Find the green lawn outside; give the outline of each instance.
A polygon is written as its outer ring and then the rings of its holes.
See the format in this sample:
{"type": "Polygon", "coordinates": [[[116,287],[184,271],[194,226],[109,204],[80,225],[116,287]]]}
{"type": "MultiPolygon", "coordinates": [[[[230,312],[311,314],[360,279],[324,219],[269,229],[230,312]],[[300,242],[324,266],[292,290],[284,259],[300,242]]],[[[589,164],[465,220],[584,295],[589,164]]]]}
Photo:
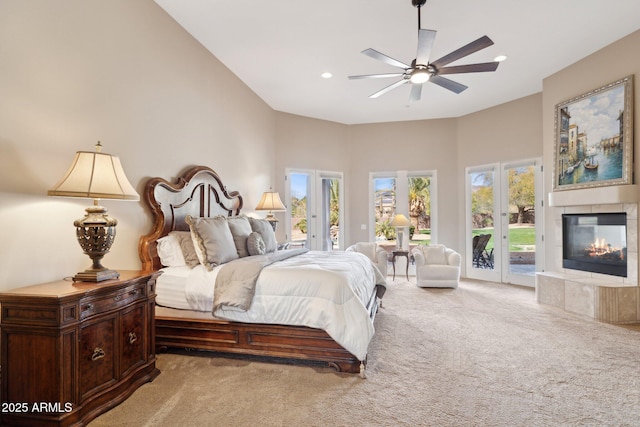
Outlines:
{"type": "MultiPolygon", "coordinates": [[[[519,252],[527,250],[531,247],[535,247],[535,227],[510,227],[509,240],[510,243],[509,252],[519,252]]],[[[420,230],[418,238],[417,234],[419,233],[414,234],[414,239],[411,240],[411,244],[428,245],[430,244],[430,239],[431,229],[420,230]]],[[[474,229],[471,234],[474,236],[481,234],[494,234],[494,228],[485,228],[483,229],[474,229]]],[[[494,247],[494,238],[492,238],[487,245],[488,251],[494,247]]]]}
{"type": "MultiPolygon", "coordinates": [[[[518,252],[526,250],[525,246],[535,247],[535,227],[514,227],[510,228],[509,237],[509,241],[510,245],[509,250],[511,252],[518,252]]],[[[471,232],[473,236],[481,234],[494,234],[494,228],[485,228],[483,229],[475,229],[471,232]]],[[[494,246],[494,237],[487,243],[487,249],[492,249],[494,246]]]]}
{"type": "Polygon", "coordinates": [[[413,239],[410,240],[410,244],[420,245],[424,245],[426,246],[430,244],[431,240],[431,229],[419,229],[421,230],[416,230],[413,235],[413,239]]]}

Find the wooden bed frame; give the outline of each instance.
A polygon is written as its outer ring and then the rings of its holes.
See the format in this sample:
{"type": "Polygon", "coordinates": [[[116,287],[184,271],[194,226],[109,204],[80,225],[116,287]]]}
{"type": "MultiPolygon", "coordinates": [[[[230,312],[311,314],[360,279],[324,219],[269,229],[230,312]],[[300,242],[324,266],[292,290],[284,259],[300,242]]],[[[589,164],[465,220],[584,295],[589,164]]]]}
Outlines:
{"type": "MultiPolygon", "coordinates": [[[[360,373],[363,377],[366,361],[360,361],[336,342],[323,330],[300,326],[243,323],[222,320],[200,313],[156,307],[155,332],[155,340],[157,349],[170,348],[185,348],[227,353],[320,362],[326,363],[340,372],[360,373]]],[[[173,184],[162,178],[152,178],[146,184],[143,197],[153,216],[153,230],[139,240],[139,253],[143,270],[157,270],[162,267],[157,252],[156,241],[174,230],[190,230],[184,219],[188,215],[196,217],[211,217],[217,215],[233,216],[239,214],[244,202],[237,191],[228,192],[216,172],[205,166],[195,166],[186,170],[173,184]]],[[[376,286],[367,306],[371,319],[375,317],[384,288],[376,286]]]]}

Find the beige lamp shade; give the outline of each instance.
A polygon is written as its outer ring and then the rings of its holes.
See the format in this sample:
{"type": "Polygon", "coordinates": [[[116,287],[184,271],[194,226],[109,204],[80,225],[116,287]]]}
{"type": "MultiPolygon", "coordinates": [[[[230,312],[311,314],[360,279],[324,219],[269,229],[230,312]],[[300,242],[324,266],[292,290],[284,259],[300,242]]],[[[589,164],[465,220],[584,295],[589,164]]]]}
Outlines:
{"type": "Polygon", "coordinates": [[[390,224],[391,226],[396,227],[408,227],[412,225],[405,215],[401,214],[397,214],[393,219],[390,224]]]}
{"type": "Polygon", "coordinates": [[[269,191],[263,193],[262,197],[255,209],[257,210],[275,212],[282,212],[287,210],[280,198],[278,192],[269,191]]]}
{"type": "Polygon", "coordinates": [[[118,157],[100,152],[94,152],[78,151],[69,169],[61,180],[48,192],[49,196],[79,197],[98,199],[110,199],[139,200],[139,195],[127,179],[118,157]]]}

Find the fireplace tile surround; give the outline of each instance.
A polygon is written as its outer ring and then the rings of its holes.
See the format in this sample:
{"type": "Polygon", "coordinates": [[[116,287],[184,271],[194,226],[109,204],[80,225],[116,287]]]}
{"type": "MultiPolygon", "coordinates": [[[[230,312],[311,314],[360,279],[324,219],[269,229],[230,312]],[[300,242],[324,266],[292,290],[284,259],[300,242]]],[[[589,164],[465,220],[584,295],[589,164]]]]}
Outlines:
{"type": "Polygon", "coordinates": [[[549,194],[549,205],[552,211],[554,226],[555,259],[548,263],[554,266],[552,270],[536,273],[536,299],[538,303],[554,306],[569,312],[603,322],[619,324],[640,323],[640,287],[638,283],[638,213],[637,185],[617,186],[612,191],[603,192],[607,187],[569,191],[549,194]],[[619,277],[603,274],[586,272],[562,268],[562,213],[604,213],[606,212],[625,212],[627,216],[627,277],[619,277]],[[585,202],[596,200],[604,203],[598,204],[586,204],[585,202]]]}

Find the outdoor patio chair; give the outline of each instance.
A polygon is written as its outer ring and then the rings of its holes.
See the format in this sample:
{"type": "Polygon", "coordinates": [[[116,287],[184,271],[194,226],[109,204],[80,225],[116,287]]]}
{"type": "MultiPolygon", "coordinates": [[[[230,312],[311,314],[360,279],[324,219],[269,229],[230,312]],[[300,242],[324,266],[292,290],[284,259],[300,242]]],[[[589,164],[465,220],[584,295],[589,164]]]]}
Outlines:
{"type": "Polygon", "coordinates": [[[483,268],[492,269],[494,264],[493,263],[493,248],[489,251],[486,249],[487,245],[491,238],[491,234],[481,234],[473,237],[473,266],[477,268],[483,268]]]}

